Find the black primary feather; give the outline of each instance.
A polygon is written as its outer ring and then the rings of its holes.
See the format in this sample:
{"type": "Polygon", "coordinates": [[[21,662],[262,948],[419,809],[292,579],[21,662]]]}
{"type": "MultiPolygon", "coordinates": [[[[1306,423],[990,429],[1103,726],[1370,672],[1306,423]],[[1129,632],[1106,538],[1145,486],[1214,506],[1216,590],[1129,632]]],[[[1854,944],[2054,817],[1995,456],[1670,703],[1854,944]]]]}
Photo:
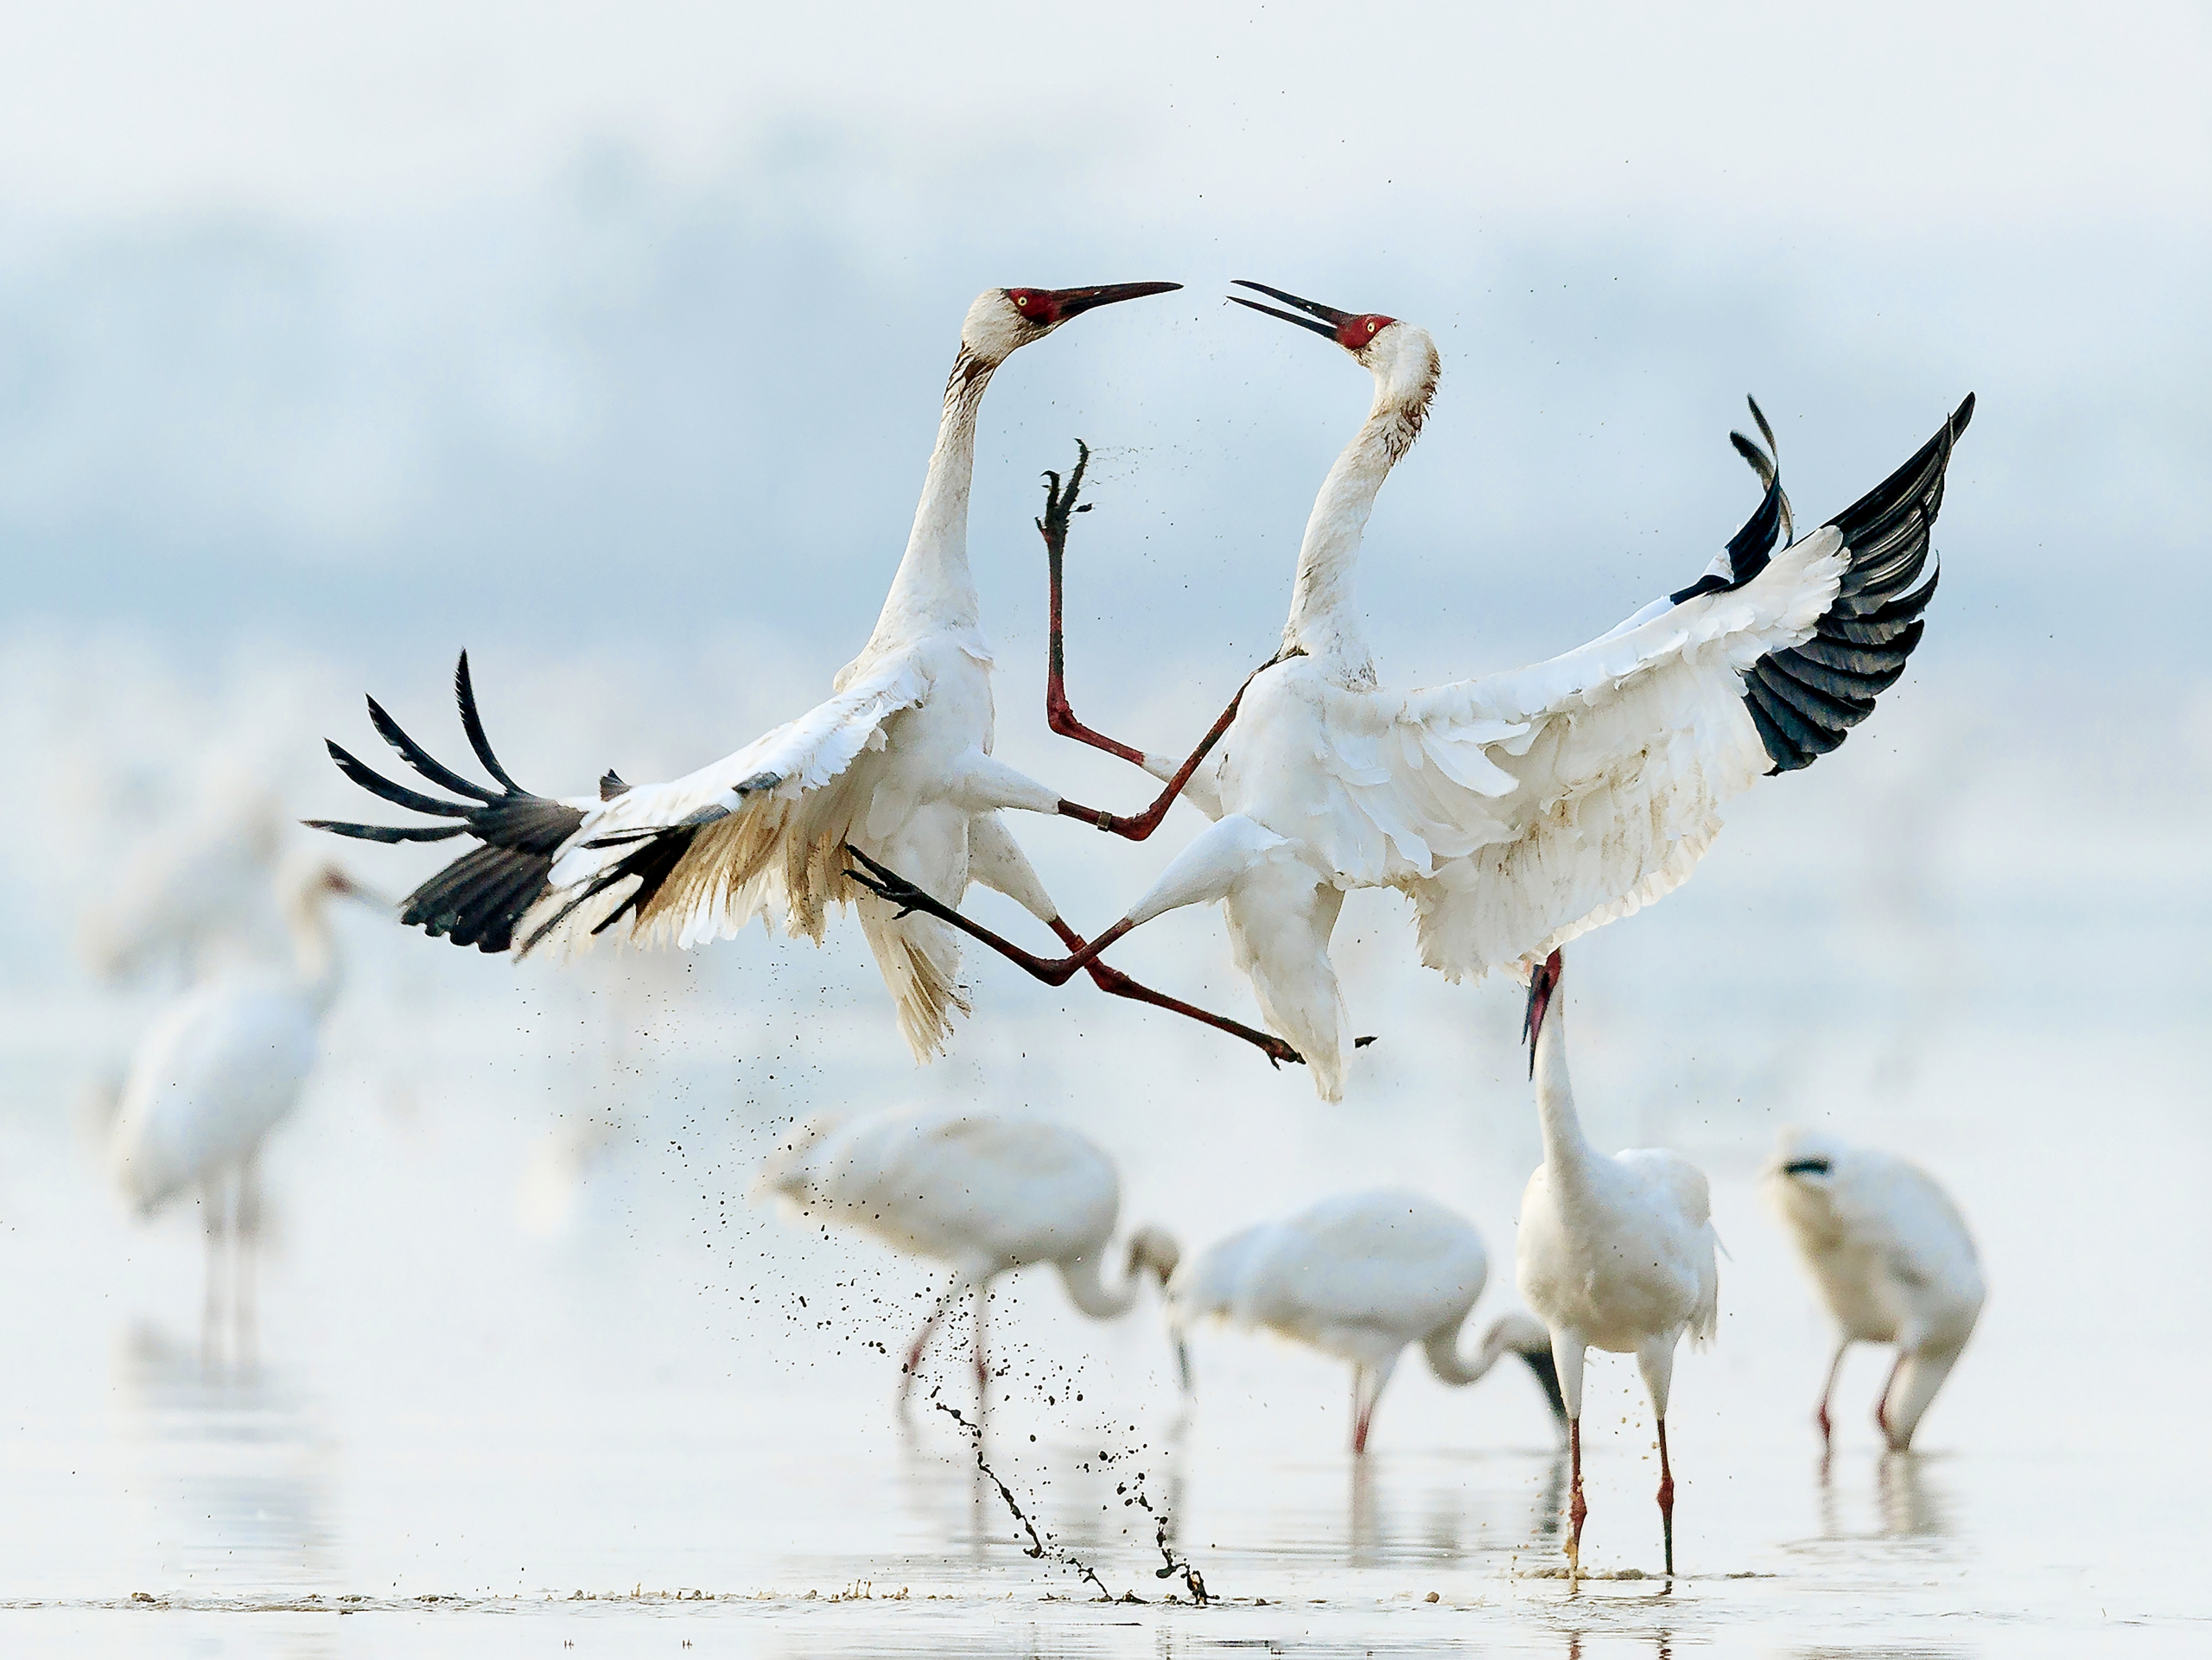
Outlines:
{"type": "Polygon", "coordinates": [[[311,827],[353,838],[388,843],[435,841],[467,833],[480,843],[421,884],[403,903],[402,923],[488,953],[508,951],[520,918],[543,895],[553,862],[582,823],[582,809],[523,790],[499,765],[484,733],[464,652],[456,667],[454,684],[463,728],[478,759],[505,789],[500,795],[469,781],[437,760],[404,733],[373,698],[368,701],[371,720],[381,736],[421,775],[481,805],[446,802],[397,785],[373,772],[335,743],[327,745],[334,761],[349,779],[379,798],[410,811],[463,821],[459,824],[414,827],[377,826],[324,820],[306,821],[311,827]]]}
{"type": "Polygon", "coordinates": [[[1936,590],[1941,571],[1933,565],[1932,527],[1942,505],[1948,466],[1954,446],[1971,419],[1976,400],[1970,394],[1935,436],[1891,475],[1829,523],[1840,537],[1848,563],[1834,601],[1819,620],[1810,640],[1762,657],[1746,673],[1745,699],[1775,772],[1797,770],[1841,744],[1851,728],[1872,712],[1876,696],[1897,681],[1924,632],[1923,614],[1936,590]]]}
{"type": "MultiPolygon", "coordinates": [[[[1791,511],[1780,481],[1777,448],[1771,457],[1738,431],[1730,432],[1731,443],[1760,479],[1765,489],[1758,507],[1726,545],[1729,574],[1709,573],[1668,597],[1675,606],[1709,594],[1732,590],[1744,585],[1765,569],[1779,538],[1785,545],[1790,535],[1791,511]]],[[[1755,400],[1748,400],[1757,423],[1772,445],[1772,434],[1755,400]]]]}

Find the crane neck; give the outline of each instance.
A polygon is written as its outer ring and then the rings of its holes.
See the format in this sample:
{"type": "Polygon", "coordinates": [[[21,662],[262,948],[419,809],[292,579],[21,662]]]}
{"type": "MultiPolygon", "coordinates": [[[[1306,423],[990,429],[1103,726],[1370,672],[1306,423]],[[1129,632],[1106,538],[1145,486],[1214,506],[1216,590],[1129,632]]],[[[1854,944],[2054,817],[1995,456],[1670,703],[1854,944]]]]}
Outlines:
{"type": "Polygon", "coordinates": [[[871,649],[902,642],[936,629],[979,626],[979,603],[969,563],[967,532],[977,421],[983,394],[997,364],[962,347],[948,380],[938,436],[906,550],[869,643],[871,649]]]}
{"type": "Polygon", "coordinates": [[[296,899],[288,909],[287,922],[294,952],[294,978],[298,989],[311,1005],[318,1020],[328,1012],[343,985],[343,964],[326,911],[323,889],[318,886],[296,899]]]}
{"type": "Polygon", "coordinates": [[[1115,1319],[1128,1312],[1135,1302],[1141,1271],[1135,1269],[1124,1275],[1118,1287],[1109,1288],[1103,1282],[1101,1253],[1094,1252],[1058,1263],[1059,1271],[1071,1301],[1084,1315],[1096,1319],[1115,1319]]]}
{"type": "Polygon", "coordinates": [[[1567,1062],[1563,1008],[1555,1001],[1548,1009],[1537,1035],[1534,1060],[1534,1083],[1546,1161],[1556,1177],[1571,1180],[1586,1167],[1596,1154],[1584,1134],[1574,1103],[1567,1062]]]}
{"type": "Polygon", "coordinates": [[[1378,679],[1357,609],[1354,575],[1364,534],[1379,489],[1417,436],[1435,383],[1432,378],[1408,391],[1387,383],[1378,385],[1376,398],[1363,424],[1332,467],[1317,497],[1304,533],[1296,572],[1291,610],[1283,634],[1283,652],[1305,653],[1316,658],[1344,684],[1357,690],[1373,689],[1378,679]]]}
{"type": "Polygon", "coordinates": [[[1452,1387],[1464,1387],[1481,1381],[1509,1349],[1508,1333],[1502,1326],[1492,1327],[1471,1362],[1462,1356],[1458,1343],[1464,1330],[1464,1321],[1433,1332],[1424,1341],[1424,1349],[1432,1372],[1441,1383],[1452,1387]]]}

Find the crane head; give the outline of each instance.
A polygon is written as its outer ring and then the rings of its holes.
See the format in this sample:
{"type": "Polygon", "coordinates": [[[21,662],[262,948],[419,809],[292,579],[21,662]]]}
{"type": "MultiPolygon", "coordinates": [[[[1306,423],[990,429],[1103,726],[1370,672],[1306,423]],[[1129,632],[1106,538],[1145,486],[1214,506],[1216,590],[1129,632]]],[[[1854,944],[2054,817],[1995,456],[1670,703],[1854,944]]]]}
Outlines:
{"type": "Polygon", "coordinates": [[[1227,297],[1237,303],[1322,334],[1360,358],[1384,331],[1396,325],[1399,320],[1381,313],[1351,314],[1254,282],[1236,278],[1234,285],[1264,293],[1306,315],[1300,315],[1235,295],[1227,297]]]}
{"type": "Polygon", "coordinates": [[[1562,957],[1560,951],[1555,949],[1545,961],[1532,971],[1529,983],[1529,993],[1522,1039],[1530,1047],[1530,1071],[1533,1077],[1535,1046],[1550,1004],[1561,978],[1562,957]]]}
{"type": "Polygon", "coordinates": [[[1147,1224],[1135,1229],[1129,1238],[1127,1272],[1132,1275],[1148,1269],[1165,1290],[1180,1262],[1180,1249],[1173,1237],[1158,1225],[1147,1224]]]}
{"type": "Polygon", "coordinates": [[[987,289],[971,307],[962,332],[963,347],[976,356],[993,363],[1001,362],[1014,350],[1044,336],[1065,321],[1089,310],[1128,300],[1176,290],[1182,285],[1167,282],[1145,282],[1058,289],[1021,287],[987,289]]]}

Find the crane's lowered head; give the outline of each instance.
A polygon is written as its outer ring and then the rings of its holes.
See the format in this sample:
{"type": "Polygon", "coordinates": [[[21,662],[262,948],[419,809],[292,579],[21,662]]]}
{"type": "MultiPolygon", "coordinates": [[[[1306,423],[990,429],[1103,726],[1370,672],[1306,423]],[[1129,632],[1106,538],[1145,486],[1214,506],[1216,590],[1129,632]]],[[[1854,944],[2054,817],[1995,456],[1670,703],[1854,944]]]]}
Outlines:
{"type": "Polygon", "coordinates": [[[1548,1330],[1528,1313],[1516,1310],[1501,1316],[1484,1335],[1484,1353],[1502,1353],[1509,1351],[1518,1356],[1534,1376],[1557,1422],[1563,1429],[1568,1416],[1557,1373],[1548,1330]]]}
{"type": "Polygon", "coordinates": [[[1562,976],[1562,955],[1556,949],[1530,975],[1522,1040],[1530,1046],[1530,1073],[1533,1078],[1536,1045],[1544,1021],[1562,976]]]}
{"type": "Polygon", "coordinates": [[[1022,287],[988,289],[978,296],[967,315],[962,331],[962,348],[970,356],[993,366],[1004,361],[1015,349],[1042,338],[1065,321],[1086,311],[1117,302],[1179,289],[1181,284],[1169,282],[1147,282],[1056,289],[1022,287]]]}
{"type": "Polygon", "coordinates": [[[1263,293],[1294,309],[1286,310],[1236,295],[1227,296],[1241,305],[1308,329],[1335,341],[1375,376],[1379,402],[1397,405],[1410,415],[1416,427],[1434,395],[1441,362],[1431,337],[1421,328],[1380,313],[1351,314],[1260,283],[1237,278],[1233,285],[1263,293]]]}
{"type": "Polygon", "coordinates": [[[1135,1228],[1128,1240],[1127,1270],[1131,1278],[1146,1270],[1154,1275],[1164,1294],[1180,1262],[1180,1250],[1175,1240],[1164,1229],[1151,1224],[1135,1228]]]}

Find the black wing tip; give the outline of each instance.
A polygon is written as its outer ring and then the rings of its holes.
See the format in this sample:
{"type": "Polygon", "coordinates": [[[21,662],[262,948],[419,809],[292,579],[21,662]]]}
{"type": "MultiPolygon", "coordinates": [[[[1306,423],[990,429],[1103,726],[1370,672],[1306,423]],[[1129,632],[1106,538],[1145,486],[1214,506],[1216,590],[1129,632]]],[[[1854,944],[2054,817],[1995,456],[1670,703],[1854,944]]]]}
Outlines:
{"type": "Polygon", "coordinates": [[[1950,432],[1954,440],[1966,430],[1972,419],[1976,405],[1976,394],[1969,391],[1949,419],[1950,432]]]}

